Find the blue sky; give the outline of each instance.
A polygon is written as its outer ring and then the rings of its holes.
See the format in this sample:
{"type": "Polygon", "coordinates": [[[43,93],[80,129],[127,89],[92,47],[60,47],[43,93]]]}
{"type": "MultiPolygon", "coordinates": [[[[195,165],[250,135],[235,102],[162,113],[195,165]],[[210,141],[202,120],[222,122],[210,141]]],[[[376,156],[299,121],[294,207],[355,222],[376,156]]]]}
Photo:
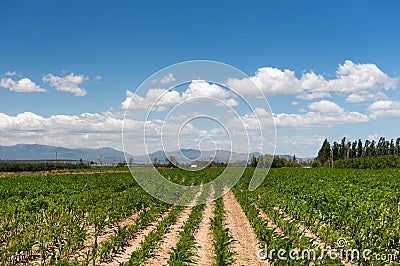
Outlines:
{"type": "MultiPolygon", "coordinates": [[[[346,135],[349,139],[385,136],[389,138],[397,137],[400,114],[399,84],[397,80],[400,75],[400,18],[398,14],[400,3],[396,1],[258,1],[251,2],[213,1],[190,2],[184,1],[1,1],[0,77],[2,81],[0,89],[0,131],[2,135],[1,145],[20,143],[38,143],[74,147],[87,146],[91,147],[112,146],[120,149],[120,116],[124,111],[120,104],[126,99],[127,90],[134,92],[138,86],[152,74],[169,65],[189,60],[203,59],[219,61],[236,67],[255,78],[257,70],[264,67],[293,71],[299,81],[304,73],[314,73],[323,77],[325,81],[338,79],[337,72],[340,66],[348,66],[354,75],[361,73],[375,77],[376,83],[362,84],[360,89],[341,91],[341,87],[351,86],[355,83],[342,83],[321,89],[326,96],[306,100],[301,98],[304,92],[288,93],[292,85],[284,83],[279,91],[267,95],[273,114],[302,115],[312,112],[324,115],[344,114],[343,121],[348,118],[348,112],[356,112],[365,116],[365,121],[360,123],[350,119],[346,122],[334,121],[328,125],[313,124],[287,125],[287,121],[277,121],[277,152],[307,156],[315,156],[324,136],[335,141],[346,135]],[[328,111],[320,109],[334,103],[328,111]],[[351,93],[358,101],[348,100],[351,93]],[[98,132],[92,123],[99,123],[98,132]]],[[[294,116],[296,120],[306,118],[294,116]]],[[[263,92],[271,92],[268,87],[263,92]]]]}

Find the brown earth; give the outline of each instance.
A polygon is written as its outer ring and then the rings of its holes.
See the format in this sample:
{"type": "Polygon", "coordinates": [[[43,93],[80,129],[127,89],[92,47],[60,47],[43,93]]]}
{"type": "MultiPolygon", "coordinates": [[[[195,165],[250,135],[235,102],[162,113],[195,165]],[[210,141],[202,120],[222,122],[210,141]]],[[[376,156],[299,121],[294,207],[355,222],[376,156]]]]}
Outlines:
{"type": "Polygon", "coordinates": [[[153,256],[142,265],[148,266],[153,265],[168,265],[167,262],[170,256],[172,250],[177,244],[180,238],[179,233],[189,218],[192,208],[195,204],[202,191],[202,186],[198,193],[197,193],[183,210],[175,222],[168,229],[159,245],[159,249],[155,251],[153,256]]]}
{"type": "Polygon", "coordinates": [[[277,224],[275,224],[273,220],[259,208],[256,205],[255,207],[259,212],[259,216],[267,222],[267,227],[271,230],[278,235],[282,237],[285,237],[285,235],[283,231],[281,230],[277,224]]]}
{"type": "MultiPolygon", "coordinates": [[[[297,223],[296,225],[298,229],[303,235],[312,240],[314,245],[321,249],[326,249],[331,250],[334,248],[325,242],[315,234],[309,229],[301,224],[297,223]]],[[[284,218],[285,220],[290,221],[294,221],[294,219],[288,214],[277,206],[273,208],[278,211],[284,218]]],[[[355,265],[354,264],[344,258],[341,261],[343,265],[348,266],[350,266],[355,265]]],[[[332,251],[332,253],[336,255],[339,259],[341,257],[339,252],[337,251],[332,251]]]]}
{"type": "Polygon", "coordinates": [[[162,242],[159,245],[159,249],[155,250],[154,255],[142,265],[148,266],[151,265],[167,265],[167,261],[173,248],[175,247],[179,240],[179,230],[183,227],[185,223],[188,219],[192,208],[190,207],[185,207],[184,209],[178,217],[175,223],[171,225],[167,232],[164,234],[162,242]]]}
{"type": "Polygon", "coordinates": [[[113,257],[111,262],[107,262],[99,264],[101,265],[118,265],[122,262],[128,261],[131,255],[131,253],[137,250],[141,247],[141,243],[149,233],[155,229],[157,224],[162,220],[168,215],[169,211],[166,211],[143,229],[136,233],[136,236],[128,241],[128,242],[125,248],[115,255],[113,257]]]}
{"type": "MultiPolygon", "coordinates": [[[[128,226],[132,225],[139,216],[139,213],[135,213],[123,219],[116,225],[112,227],[107,227],[97,238],[97,243],[99,244],[111,238],[115,233],[114,231],[117,226],[121,227],[128,226]]],[[[95,241],[95,237],[92,231],[92,234],[85,240],[84,244],[84,248],[78,251],[78,252],[79,253],[74,256],[70,257],[70,261],[74,261],[76,257],[77,258],[79,262],[80,261],[84,260],[85,252],[90,251],[91,251],[95,241]]]]}
{"type": "Polygon", "coordinates": [[[194,258],[195,265],[199,265],[206,266],[212,265],[213,259],[213,245],[212,243],[213,239],[213,235],[210,226],[210,220],[214,215],[213,211],[215,205],[213,201],[207,203],[205,208],[200,222],[199,227],[194,236],[195,238],[195,242],[200,246],[196,253],[198,257],[194,258]]]}
{"type": "Polygon", "coordinates": [[[232,191],[228,191],[223,198],[224,207],[227,212],[225,216],[224,221],[229,229],[231,235],[235,241],[232,245],[231,251],[235,253],[235,261],[232,265],[238,266],[257,265],[267,265],[266,262],[261,260],[258,256],[258,251],[260,247],[260,244],[254,232],[252,227],[240,205],[236,199],[232,191]]]}

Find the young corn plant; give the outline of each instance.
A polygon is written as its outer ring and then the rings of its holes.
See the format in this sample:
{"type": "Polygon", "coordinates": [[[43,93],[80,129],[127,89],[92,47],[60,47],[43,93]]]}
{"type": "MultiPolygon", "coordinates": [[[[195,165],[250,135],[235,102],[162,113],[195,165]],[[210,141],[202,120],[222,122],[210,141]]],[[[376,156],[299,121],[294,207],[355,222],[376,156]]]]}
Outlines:
{"type": "Polygon", "coordinates": [[[214,257],[213,266],[223,266],[232,264],[235,260],[234,258],[235,254],[230,249],[232,244],[235,240],[229,235],[229,229],[224,226],[223,219],[225,213],[222,198],[220,198],[215,201],[214,217],[211,219],[210,224],[214,237],[213,241],[214,257]]]}

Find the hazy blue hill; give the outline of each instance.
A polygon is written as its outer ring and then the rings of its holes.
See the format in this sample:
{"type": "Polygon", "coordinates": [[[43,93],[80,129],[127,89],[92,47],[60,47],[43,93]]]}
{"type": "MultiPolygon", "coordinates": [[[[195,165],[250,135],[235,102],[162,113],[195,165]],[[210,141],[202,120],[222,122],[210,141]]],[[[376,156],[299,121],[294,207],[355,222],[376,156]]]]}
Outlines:
{"type": "Polygon", "coordinates": [[[164,153],[163,151],[157,151],[148,155],[134,156],[133,158],[136,163],[147,163],[151,160],[152,162],[156,158],[161,163],[165,162],[166,158],[171,156],[175,157],[178,162],[185,163],[189,163],[196,160],[205,161],[209,161],[212,157],[217,162],[227,162],[230,160],[233,162],[245,161],[249,158],[250,159],[252,155],[259,156],[259,153],[252,153],[247,156],[247,154],[241,153],[237,153],[224,150],[210,151],[201,151],[194,149],[181,149],[180,151],[176,151],[164,153]]]}
{"type": "MultiPolygon", "coordinates": [[[[0,160],[38,160],[55,159],[57,151],[58,159],[65,159],[78,160],[82,158],[84,160],[97,162],[100,156],[105,163],[120,162],[125,160],[124,152],[111,148],[107,147],[95,149],[81,148],[74,149],[44,145],[34,144],[19,144],[12,146],[0,146],[0,160]]],[[[179,151],[168,152],[158,151],[145,155],[136,156],[128,155],[128,159],[133,158],[135,163],[139,163],[141,164],[148,163],[156,158],[159,162],[164,163],[167,157],[174,156],[180,163],[189,163],[196,160],[208,161],[212,158],[217,162],[228,162],[230,159],[232,162],[249,161],[253,155],[258,157],[260,153],[251,153],[249,154],[232,152],[224,150],[210,151],[201,151],[194,149],[182,149],[179,151]]],[[[283,158],[293,158],[293,156],[287,155],[282,155],[283,158]]]]}
{"type": "Polygon", "coordinates": [[[50,146],[46,145],[32,144],[20,144],[12,146],[0,146],[0,160],[38,160],[55,159],[57,154],[58,159],[66,159],[77,160],[81,159],[91,161],[97,161],[100,156],[104,159],[105,162],[110,162],[114,161],[118,162],[124,159],[124,152],[111,148],[88,149],[84,148],[72,149],[61,147],[50,146]]]}

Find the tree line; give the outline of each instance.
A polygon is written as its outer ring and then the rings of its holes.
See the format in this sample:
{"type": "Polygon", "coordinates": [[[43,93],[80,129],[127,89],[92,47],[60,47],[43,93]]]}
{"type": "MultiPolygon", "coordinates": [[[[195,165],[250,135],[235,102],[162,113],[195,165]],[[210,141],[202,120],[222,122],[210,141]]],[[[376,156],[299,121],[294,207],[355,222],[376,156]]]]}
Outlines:
{"type": "Polygon", "coordinates": [[[48,171],[54,170],[71,169],[75,169],[90,168],[90,165],[82,161],[82,158],[78,163],[74,163],[52,162],[39,162],[17,161],[4,161],[0,160],[0,172],[25,172],[48,171]]]}
{"type": "Polygon", "coordinates": [[[248,164],[249,167],[257,167],[262,168],[269,167],[273,168],[294,167],[300,167],[304,166],[303,164],[298,162],[295,155],[291,158],[283,158],[277,155],[272,155],[267,154],[263,155],[260,155],[257,157],[253,155],[251,158],[250,162],[248,164]]]}
{"type": "MultiPolygon", "coordinates": [[[[339,143],[335,141],[332,146],[327,139],[325,139],[319,151],[316,159],[314,162],[314,166],[334,167],[339,167],[345,165],[344,160],[355,159],[351,165],[358,165],[356,162],[361,161],[365,163],[369,162],[373,163],[371,159],[367,160],[356,160],[363,158],[373,158],[386,156],[386,159],[390,161],[387,156],[391,156],[393,157],[400,156],[400,137],[395,140],[394,139],[388,140],[384,137],[380,137],[379,141],[365,139],[364,143],[360,138],[358,141],[347,141],[346,137],[343,137],[339,143]]],[[[355,166],[350,168],[356,168],[355,166]]]]}

